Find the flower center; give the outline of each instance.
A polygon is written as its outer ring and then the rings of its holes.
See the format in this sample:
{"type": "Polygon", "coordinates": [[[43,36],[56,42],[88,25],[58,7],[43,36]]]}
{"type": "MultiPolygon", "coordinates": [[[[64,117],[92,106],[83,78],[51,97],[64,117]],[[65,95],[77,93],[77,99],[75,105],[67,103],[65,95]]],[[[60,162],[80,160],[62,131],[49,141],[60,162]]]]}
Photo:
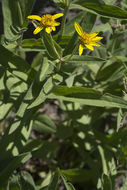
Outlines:
{"type": "Polygon", "coordinates": [[[90,44],[92,40],[90,34],[84,33],[83,34],[80,38],[81,43],[84,44],[90,44]]]}
{"type": "Polygon", "coordinates": [[[54,21],[54,19],[52,15],[48,14],[45,14],[47,15],[42,16],[41,21],[42,25],[46,27],[49,27],[53,25],[54,21]]]}

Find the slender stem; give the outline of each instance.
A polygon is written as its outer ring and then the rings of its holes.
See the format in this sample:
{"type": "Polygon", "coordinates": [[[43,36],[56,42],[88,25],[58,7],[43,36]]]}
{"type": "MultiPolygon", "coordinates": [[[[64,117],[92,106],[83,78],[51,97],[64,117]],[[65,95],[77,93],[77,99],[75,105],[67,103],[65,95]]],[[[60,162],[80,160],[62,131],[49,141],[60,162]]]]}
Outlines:
{"type": "Polygon", "coordinates": [[[52,46],[59,60],[61,60],[61,58],[58,52],[57,51],[55,46],[53,40],[51,33],[50,32],[50,37],[52,46]]]}
{"type": "Polygon", "coordinates": [[[61,65],[61,61],[59,61],[56,65],[57,71],[60,71],[61,65]]]}
{"type": "Polygon", "coordinates": [[[51,33],[50,32],[50,37],[52,45],[57,56],[59,61],[58,61],[56,65],[57,71],[59,71],[61,67],[62,59],[58,52],[57,51],[55,46],[53,40],[51,33]]]}

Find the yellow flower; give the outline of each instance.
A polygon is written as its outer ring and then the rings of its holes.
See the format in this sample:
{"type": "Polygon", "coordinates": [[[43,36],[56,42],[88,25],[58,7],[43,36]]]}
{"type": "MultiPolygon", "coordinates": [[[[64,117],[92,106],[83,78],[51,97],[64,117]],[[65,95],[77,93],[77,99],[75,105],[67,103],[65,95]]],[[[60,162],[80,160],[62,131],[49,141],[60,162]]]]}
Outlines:
{"type": "Polygon", "coordinates": [[[31,19],[33,19],[39,21],[40,23],[36,29],[34,30],[33,34],[37,34],[38,33],[43,29],[45,29],[46,32],[49,33],[53,30],[54,31],[56,30],[56,26],[59,26],[60,24],[60,23],[55,21],[55,19],[56,19],[63,16],[63,13],[59,13],[54,15],[47,14],[42,16],[42,17],[35,15],[31,15],[26,18],[31,19]]]}
{"type": "Polygon", "coordinates": [[[79,25],[76,21],[74,25],[76,30],[80,37],[79,39],[80,43],[79,48],[79,55],[81,56],[83,52],[83,46],[85,46],[89,49],[93,51],[94,49],[93,45],[94,46],[99,46],[101,45],[95,42],[98,42],[102,39],[104,38],[102,37],[97,36],[99,32],[95,32],[90,34],[83,32],[83,31],[80,25],[79,25]]]}

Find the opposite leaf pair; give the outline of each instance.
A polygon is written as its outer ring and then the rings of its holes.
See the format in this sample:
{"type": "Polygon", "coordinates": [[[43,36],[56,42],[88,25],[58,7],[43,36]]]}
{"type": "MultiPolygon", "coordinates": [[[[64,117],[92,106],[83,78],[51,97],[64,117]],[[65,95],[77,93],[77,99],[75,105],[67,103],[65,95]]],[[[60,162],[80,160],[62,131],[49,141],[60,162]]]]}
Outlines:
{"type": "MultiPolygon", "coordinates": [[[[35,15],[31,15],[27,17],[29,19],[36,20],[40,22],[38,26],[36,28],[33,33],[35,34],[39,33],[42,29],[46,29],[45,30],[48,34],[52,32],[52,30],[54,31],[56,30],[56,26],[59,26],[60,24],[60,23],[55,21],[55,19],[59,18],[63,16],[63,13],[59,13],[54,15],[47,14],[42,16],[42,17],[35,15]]],[[[83,31],[80,25],[79,25],[76,21],[74,25],[76,30],[79,35],[79,43],[80,41],[79,48],[79,55],[82,55],[83,51],[83,47],[86,46],[88,49],[93,51],[94,50],[93,46],[99,46],[101,45],[95,42],[99,42],[103,37],[101,37],[97,36],[99,32],[95,32],[90,34],[83,32],[83,31]]]]}

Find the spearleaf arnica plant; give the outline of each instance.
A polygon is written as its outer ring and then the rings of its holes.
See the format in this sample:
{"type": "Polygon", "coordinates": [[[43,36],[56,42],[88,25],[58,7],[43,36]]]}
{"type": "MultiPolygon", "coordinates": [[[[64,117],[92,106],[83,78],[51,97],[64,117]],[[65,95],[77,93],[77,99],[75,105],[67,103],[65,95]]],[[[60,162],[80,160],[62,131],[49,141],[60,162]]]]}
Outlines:
{"type": "Polygon", "coordinates": [[[45,0],[41,1],[37,0],[1,0],[0,4],[2,11],[0,26],[0,190],[56,190],[60,189],[69,190],[99,190],[127,190],[127,129],[127,44],[127,0],[51,0],[45,0]]]}

